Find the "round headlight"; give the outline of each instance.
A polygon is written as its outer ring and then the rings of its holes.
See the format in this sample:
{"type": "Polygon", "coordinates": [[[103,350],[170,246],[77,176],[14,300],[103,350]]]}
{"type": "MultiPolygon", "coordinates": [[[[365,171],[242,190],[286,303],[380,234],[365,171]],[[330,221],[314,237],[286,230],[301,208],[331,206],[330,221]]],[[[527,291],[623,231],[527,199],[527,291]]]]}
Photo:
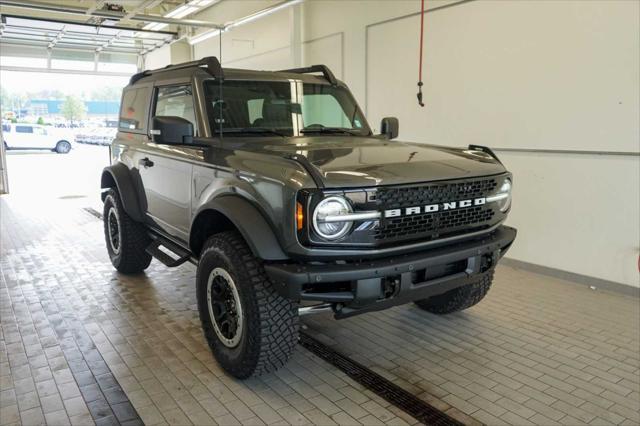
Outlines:
{"type": "Polygon", "coordinates": [[[351,221],[343,222],[326,220],[332,217],[348,214],[352,212],[351,206],[344,198],[337,196],[332,196],[322,200],[315,208],[312,219],[314,228],[316,233],[323,238],[329,240],[335,240],[342,237],[348,233],[352,225],[351,221]]]}
{"type": "Polygon", "coordinates": [[[507,194],[506,197],[498,201],[498,206],[499,204],[500,211],[505,212],[510,208],[511,204],[511,194],[512,184],[510,179],[506,178],[503,183],[498,192],[498,194],[507,194]]]}

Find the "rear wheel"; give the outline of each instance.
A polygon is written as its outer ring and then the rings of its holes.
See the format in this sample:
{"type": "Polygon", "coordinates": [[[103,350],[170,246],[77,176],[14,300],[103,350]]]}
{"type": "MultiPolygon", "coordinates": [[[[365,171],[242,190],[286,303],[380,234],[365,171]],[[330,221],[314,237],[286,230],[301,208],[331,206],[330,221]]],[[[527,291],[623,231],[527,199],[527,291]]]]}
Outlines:
{"type": "Polygon", "coordinates": [[[107,248],[111,262],[119,272],[129,274],[139,273],[145,270],[150,264],[152,256],[145,251],[151,240],[144,225],[133,220],[124,210],[119,195],[116,190],[110,189],[105,197],[103,213],[104,231],[107,248]]]}
{"type": "Polygon", "coordinates": [[[422,309],[435,314],[446,314],[466,309],[478,303],[485,297],[489,290],[493,279],[493,270],[487,272],[472,283],[451,290],[445,293],[425,299],[416,301],[415,304],[422,309]]]}
{"type": "Polygon", "coordinates": [[[68,141],[62,140],[57,143],[55,149],[56,152],[61,154],[65,154],[71,151],[71,145],[68,141]]]}
{"type": "Polygon", "coordinates": [[[276,370],[287,362],[294,350],[298,339],[298,317],[297,304],[279,295],[266,275],[260,260],[254,257],[244,240],[237,232],[224,232],[209,238],[205,244],[200,257],[197,273],[197,298],[200,317],[205,337],[216,359],[223,369],[238,378],[242,379],[276,370]]]}

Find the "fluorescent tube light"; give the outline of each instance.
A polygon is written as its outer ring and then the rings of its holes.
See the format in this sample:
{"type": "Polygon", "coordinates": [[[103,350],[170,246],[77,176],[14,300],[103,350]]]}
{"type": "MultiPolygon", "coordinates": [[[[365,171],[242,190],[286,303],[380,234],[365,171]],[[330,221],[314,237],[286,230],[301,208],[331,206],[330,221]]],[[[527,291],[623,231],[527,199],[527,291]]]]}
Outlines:
{"type": "Polygon", "coordinates": [[[215,30],[207,31],[199,34],[195,36],[188,38],[188,42],[191,46],[192,45],[199,43],[210,38],[215,37],[219,35],[221,31],[217,29],[215,30]]]}
{"type": "Polygon", "coordinates": [[[225,30],[242,25],[246,24],[253,21],[264,17],[286,8],[303,2],[305,0],[291,0],[279,4],[273,7],[262,10],[255,13],[231,22],[225,25],[225,30]]]}

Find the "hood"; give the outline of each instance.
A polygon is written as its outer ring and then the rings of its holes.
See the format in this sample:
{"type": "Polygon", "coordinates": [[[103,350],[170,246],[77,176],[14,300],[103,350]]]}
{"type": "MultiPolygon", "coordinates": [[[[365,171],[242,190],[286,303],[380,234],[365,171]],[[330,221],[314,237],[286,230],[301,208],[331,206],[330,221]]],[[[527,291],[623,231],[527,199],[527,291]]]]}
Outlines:
{"type": "Polygon", "coordinates": [[[326,188],[338,188],[392,185],[483,176],[499,174],[506,170],[500,163],[484,152],[465,149],[387,140],[378,138],[317,136],[290,139],[281,144],[266,144],[261,146],[262,150],[275,154],[303,154],[322,177],[326,188]]]}

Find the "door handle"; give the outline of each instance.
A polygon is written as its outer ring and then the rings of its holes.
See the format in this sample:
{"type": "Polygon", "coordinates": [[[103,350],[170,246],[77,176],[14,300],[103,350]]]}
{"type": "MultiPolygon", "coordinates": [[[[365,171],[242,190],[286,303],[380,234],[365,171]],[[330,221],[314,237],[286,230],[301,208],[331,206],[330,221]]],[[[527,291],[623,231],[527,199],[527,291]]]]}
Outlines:
{"type": "Polygon", "coordinates": [[[137,163],[145,168],[153,167],[154,166],[154,162],[152,161],[147,157],[146,157],[142,159],[137,163]]]}

